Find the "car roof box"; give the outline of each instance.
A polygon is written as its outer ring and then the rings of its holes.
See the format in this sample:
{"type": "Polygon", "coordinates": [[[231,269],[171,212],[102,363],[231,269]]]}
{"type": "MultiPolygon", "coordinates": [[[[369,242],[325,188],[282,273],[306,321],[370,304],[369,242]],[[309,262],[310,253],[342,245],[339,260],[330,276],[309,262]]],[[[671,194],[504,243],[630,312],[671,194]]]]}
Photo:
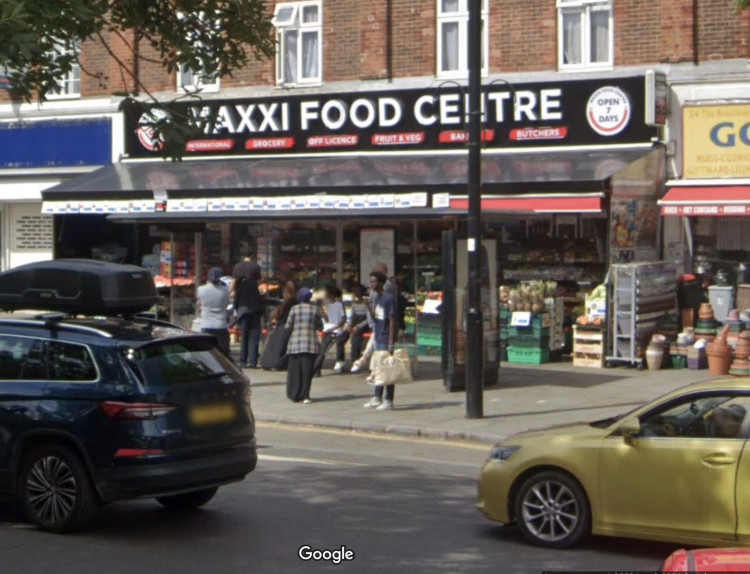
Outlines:
{"type": "Polygon", "coordinates": [[[0,309],[6,310],[29,309],[46,310],[81,315],[98,315],[111,316],[132,314],[146,311],[158,302],[158,297],[153,278],[148,270],[132,265],[125,265],[85,259],[59,259],[23,265],[0,273],[0,309]]]}

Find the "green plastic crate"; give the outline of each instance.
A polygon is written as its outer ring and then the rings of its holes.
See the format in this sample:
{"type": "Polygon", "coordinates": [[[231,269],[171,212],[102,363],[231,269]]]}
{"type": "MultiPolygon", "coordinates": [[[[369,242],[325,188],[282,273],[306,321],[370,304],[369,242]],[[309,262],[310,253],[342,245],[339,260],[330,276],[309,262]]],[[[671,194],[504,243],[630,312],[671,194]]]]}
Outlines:
{"type": "Polygon", "coordinates": [[[442,336],[442,326],[440,325],[427,324],[427,325],[419,323],[417,326],[418,335],[438,336],[442,336]]]}
{"type": "Polygon", "coordinates": [[[550,337],[520,336],[522,337],[509,337],[507,343],[509,347],[536,349],[549,349],[550,345],[550,337]]]}
{"type": "Polygon", "coordinates": [[[514,363],[531,364],[540,364],[549,362],[550,358],[550,352],[549,348],[545,349],[535,349],[509,346],[507,349],[508,358],[508,362],[514,363]]]}
{"type": "Polygon", "coordinates": [[[440,356],[442,351],[442,346],[426,346],[420,344],[417,348],[418,356],[440,356]]]}
{"type": "Polygon", "coordinates": [[[509,338],[516,337],[526,337],[530,336],[541,337],[550,337],[550,327],[541,327],[541,325],[533,325],[526,327],[508,327],[508,334],[509,338]]]}
{"type": "Polygon", "coordinates": [[[417,342],[419,345],[432,346],[442,346],[442,335],[425,335],[420,332],[417,336],[417,342]]]}

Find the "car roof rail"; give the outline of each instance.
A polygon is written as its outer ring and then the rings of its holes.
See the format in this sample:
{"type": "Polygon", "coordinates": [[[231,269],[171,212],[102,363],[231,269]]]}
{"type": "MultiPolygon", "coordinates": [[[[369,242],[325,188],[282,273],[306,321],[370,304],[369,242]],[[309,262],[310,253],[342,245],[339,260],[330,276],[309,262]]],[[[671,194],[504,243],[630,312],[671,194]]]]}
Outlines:
{"type": "Polygon", "coordinates": [[[0,318],[0,324],[24,326],[32,325],[51,329],[82,332],[106,338],[113,338],[112,334],[102,329],[85,325],[81,325],[63,322],[63,320],[71,316],[60,313],[43,313],[27,319],[19,318],[0,318]]]}
{"type": "Polygon", "coordinates": [[[183,327],[171,322],[155,318],[145,314],[136,314],[132,315],[126,315],[125,318],[135,323],[145,324],[151,327],[163,327],[177,329],[183,331],[187,330],[183,327]]]}

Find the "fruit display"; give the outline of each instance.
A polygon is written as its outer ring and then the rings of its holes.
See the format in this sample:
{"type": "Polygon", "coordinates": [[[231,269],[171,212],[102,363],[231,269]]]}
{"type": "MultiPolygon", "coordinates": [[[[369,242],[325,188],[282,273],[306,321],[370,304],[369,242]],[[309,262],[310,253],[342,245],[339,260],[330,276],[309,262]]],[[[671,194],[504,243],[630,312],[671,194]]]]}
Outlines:
{"type": "Polygon", "coordinates": [[[546,312],[547,308],[545,299],[556,296],[557,290],[557,283],[553,281],[536,280],[523,283],[513,288],[504,285],[499,287],[499,299],[501,304],[508,304],[511,313],[516,311],[529,312],[536,314],[546,312]]]}

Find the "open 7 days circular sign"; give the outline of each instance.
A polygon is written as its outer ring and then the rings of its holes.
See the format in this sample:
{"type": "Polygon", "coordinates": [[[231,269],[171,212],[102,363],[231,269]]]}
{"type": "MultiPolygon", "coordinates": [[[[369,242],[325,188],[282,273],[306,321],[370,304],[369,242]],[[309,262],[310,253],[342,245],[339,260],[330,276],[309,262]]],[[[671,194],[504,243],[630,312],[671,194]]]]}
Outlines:
{"type": "Polygon", "coordinates": [[[631,114],[631,105],[628,97],[620,88],[612,86],[605,86],[595,91],[589,99],[587,106],[587,118],[590,126],[598,134],[604,136],[613,136],[622,132],[629,122],[631,114]]]}

